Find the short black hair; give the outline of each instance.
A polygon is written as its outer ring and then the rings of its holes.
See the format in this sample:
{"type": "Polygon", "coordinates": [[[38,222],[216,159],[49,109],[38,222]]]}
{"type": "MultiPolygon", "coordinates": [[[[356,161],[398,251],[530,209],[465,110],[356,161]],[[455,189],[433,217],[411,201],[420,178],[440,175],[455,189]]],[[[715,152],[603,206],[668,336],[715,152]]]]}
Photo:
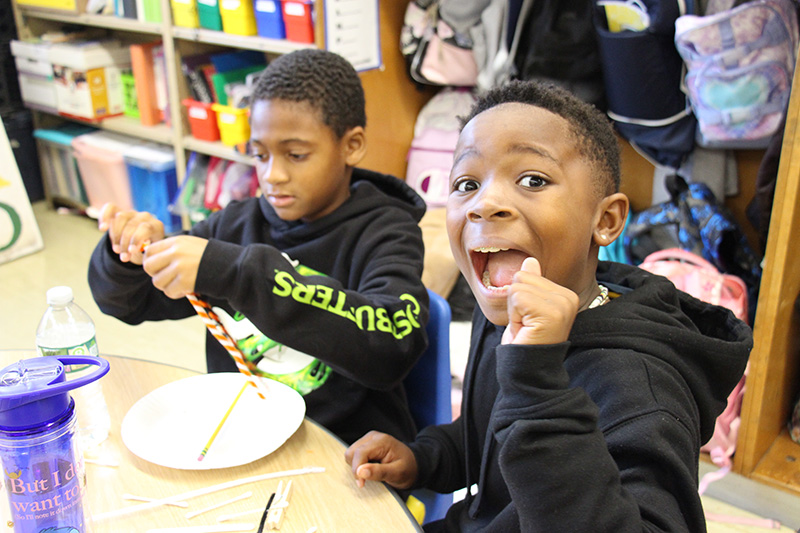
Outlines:
{"type": "Polygon", "coordinates": [[[302,49],[281,56],[270,62],[264,72],[260,75],[253,91],[252,102],[260,100],[283,100],[295,102],[306,102],[319,111],[323,122],[340,138],[349,130],[358,126],[366,127],[365,98],[359,75],[348,61],[336,53],[318,49],[302,49]]]}
{"type": "Polygon", "coordinates": [[[549,83],[534,81],[512,80],[503,85],[491,89],[479,97],[467,116],[461,118],[462,128],[477,115],[494,107],[506,103],[523,103],[544,109],[562,117],[568,122],[570,130],[577,138],[579,152],[598,172],[598,192],[605,195],[620,191],[620,148],[612,126],[608,118],[594,106],[583,101],[565,89],[549,83]]]}

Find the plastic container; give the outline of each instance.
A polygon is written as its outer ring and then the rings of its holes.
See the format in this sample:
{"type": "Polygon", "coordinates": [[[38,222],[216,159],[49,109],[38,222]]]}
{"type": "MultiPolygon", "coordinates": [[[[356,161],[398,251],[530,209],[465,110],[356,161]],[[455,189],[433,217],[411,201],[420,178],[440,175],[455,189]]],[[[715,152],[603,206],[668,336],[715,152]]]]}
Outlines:
{"type": "Polygon", "coordinates": [[[212,104],[212,109],[216,112],[221,142],[228,146],[235,146],[248,141],[250,137],[249,109],[236,108],[219,104],[212,104]]]}
{"type": "Polygon", "coordinates": [[[218,126],[216,113],[212,108],[213,104],[201,102],[191,99],[184,99],[182,102],[187,108],[188,119],[192,136],[197,139],[213,142],[220,140],[220,131],[218,126]]]}
{"type": "Polygon", "coordinates": [[[50,197],[57,197],[77,206],[87,206],[88,202],[71,144],[74,138],[97,130],[89,126],[68,123],[53,129],[37,129],[32,133],[35,137],[44,187],[50,197]]]}
{"type": "Polygon", "coordinates": [[[254,0],[254,8],[258,35],[263,37],[277,39],[285,39],[286,35],[282,12],[281,0],[254,0]]]}
{"type": "Polygon", "coordinates": [[[244,36],[250,36],[257,35],[257,28],[253,4],[251,0],[220,0],[219,6],[223,29],[225,33],[244,36]]]}
{"type": "Polygon", "coordinates": [[[124,159],[127,167],[132,195],[135,209],[139,211],[146,211],[156,216],[165,226],[165,232],[170,233],[175,232],[181,229],[181,218],[170,213],[169,207],[177,192],[177,177],[174,153],[170,147],[149,143],[133,147],[124,153],[124,159]]]}
{"type": "MultiPolygon", "coordinates": [[[[42,317],[36,331],[36,344],[39,354],[43,356],[65,356],[78,355],[99,358],[94,323],[86,312],[74,302],[72,288],[64,286],[56,286],[47,291],[47,308],[42,317]]],[[[108,436],[110,428],[110,417],[100,382],[93,382],[75,391],[74,396],[81,439],[85,449],[90,449],[102,443],[108,436]]],[[[93,370],[90,365],[70,365],[66,370],[67,380],[82,379],[93,370]]]]}
{"type": "Polygon", "coordinates": [[[72,146],[89,203],[89,207],[98,210],[107,202],[112,202],[122,209],[133,209],[133,204],[127,168],[124,161],[123,154],[128,150],[141,142],[115,133],[104,131],[98,131],[93,133],[82,135],[73,139],[72,146]]]}
{"type": "Polygon", "coordinates": [[[313,0],[283,0],[282,7],[283,18],[285,26],[286,39],[293,42],[308,43],[314,43],[314,23],[313,0]]]}
{"type": "Polygon", "coordinates": [[[199,17],[197,5],[195,0],[171,0],[172,13],[173,17],[173,24],[177,26],[192,28],[199,28],[199,17]]]}
{"type": "Polygon", "coordinates": [[[5,476],[10,515],[3,519],[15,533],[38,533],[42,531],[69,531],[83,533],[91,531],[91,515],[87,506],[86,479],[80,441],[75,435],[76,420],[75,405],[71,400],[69,390],[75,393],[92,385],[109,370],[108,362],[97,357],[65,356],[22,360],[0,371],[0,460],[5,476]],[[65,364],[88,368],[87,374],[78,379],[66,380],[65,364]]]}
{"type": "Polygon", "coordinates": [[[218,31],[222,31],[223,29],[221,14],[220,13],[219,0],[197,0],[197,7],[200,27],[211,30],[218,31]]]}

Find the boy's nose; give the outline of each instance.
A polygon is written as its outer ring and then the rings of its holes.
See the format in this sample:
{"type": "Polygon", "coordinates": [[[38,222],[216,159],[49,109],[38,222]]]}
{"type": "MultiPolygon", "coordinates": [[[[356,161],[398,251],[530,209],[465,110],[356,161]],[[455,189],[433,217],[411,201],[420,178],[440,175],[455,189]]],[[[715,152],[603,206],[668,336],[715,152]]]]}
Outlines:
{"type": "Polygon", "coordinates": [[[504,199],[502,191],[496,190],[487,187],[481,189],[468,210],[467,216],[470,221],[501,219],[513,216],[513,210],[504,199]]]}
{"type": "Polygon", "coordinates": [[[267,164],[262,166],[260,170],[261,174],[261,179],[265,182],[272,185],[283,183],[288,181],[288,177],[281,167],[275,163],[274,159],[271,159],[267,164]]]}

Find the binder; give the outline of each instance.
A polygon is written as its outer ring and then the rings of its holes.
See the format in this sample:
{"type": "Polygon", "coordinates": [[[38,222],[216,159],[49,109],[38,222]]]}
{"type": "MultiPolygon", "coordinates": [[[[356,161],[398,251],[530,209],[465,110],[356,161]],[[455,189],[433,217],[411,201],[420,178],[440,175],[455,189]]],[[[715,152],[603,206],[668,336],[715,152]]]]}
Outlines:
{"type": "Polygon", "coordinates": [[[158,102],[154,61],[154,50],[161,46],[161,41],[146,43],[139,43],[130,45],[132,69],[134,77],[140,115],[140,120],[143,125],[152,126],[160,123],[162,116],[158,106],[158,102]]]}

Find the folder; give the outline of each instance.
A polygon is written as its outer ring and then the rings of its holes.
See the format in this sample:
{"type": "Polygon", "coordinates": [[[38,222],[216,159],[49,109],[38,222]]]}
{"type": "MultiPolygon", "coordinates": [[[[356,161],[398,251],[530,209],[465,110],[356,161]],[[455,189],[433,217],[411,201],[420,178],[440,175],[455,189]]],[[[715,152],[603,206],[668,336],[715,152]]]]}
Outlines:
{"type": "Polygon", "coordinates": [[[158,106],[158,102],[154,61],[154,50],[161,45],[161,41],[146,43],[139,43],[130,45],[132,70],[135,78],[136,93],[140,114],[140,120],[143,125],[152,126],[160,123],[162,116],[158,106]]]}

